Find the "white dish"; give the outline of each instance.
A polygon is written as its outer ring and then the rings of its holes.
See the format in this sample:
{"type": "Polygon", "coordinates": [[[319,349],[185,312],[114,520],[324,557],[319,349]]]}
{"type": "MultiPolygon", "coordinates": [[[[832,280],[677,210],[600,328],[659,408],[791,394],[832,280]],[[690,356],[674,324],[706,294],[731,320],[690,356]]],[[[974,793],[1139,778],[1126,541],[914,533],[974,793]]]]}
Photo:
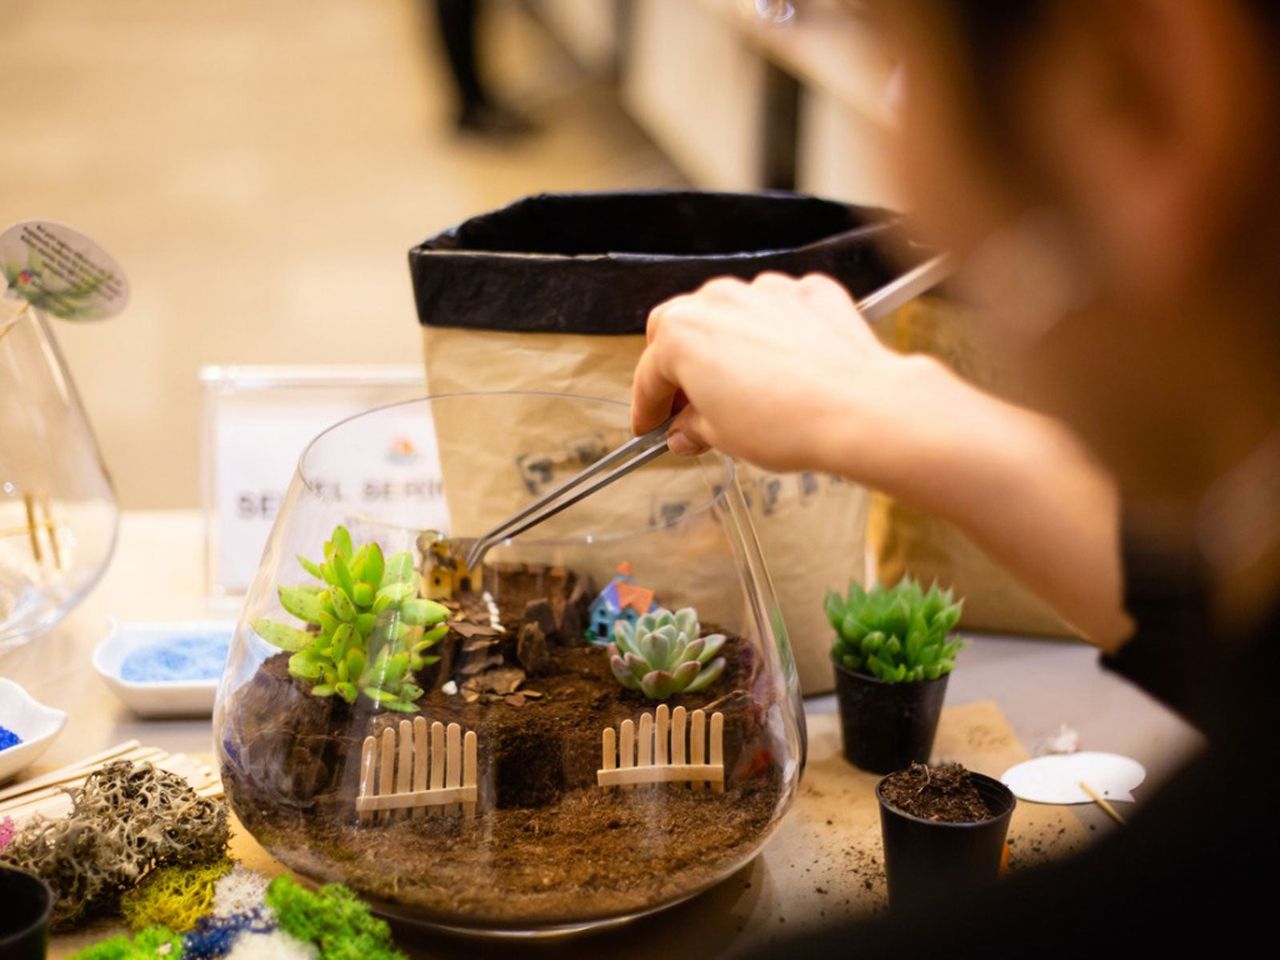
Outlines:
{"type": "Polygon", "coordinates": [[[0,783],[17,774],[39,758],[45,752],[65,726],[67,719],[65,712],[43,705],[30,696],[24,688],[11,680],[0,678],[0,724],[21,738],[21,743],[0,751],[0,783]]]}
{"type": "Polygon", "coordinates": [[[225,635],[229,640],[234,630],[235,622],[210,620],[151,623],[133,623],[117,622],[112,617],[110,630],[94,650],[93,665],[108,687],[140,717],[212,716],[219,679],[184,681],[158,681],[138,682],[122,679],[121,672],[126,657],[136,649],[170,638],[194,634],[225,635]]]}
{"type": "Polygon", "coordinates": [[[1069,754],[1041,756],[1018,764],[1006,770],[1001,779],[1018,798],[1032,802],[1054,804],[1083,804],[1095,801],[1080,785],[1084,782],[1105,799],[1130,802],[1134,800],[1131,791],[1145,781],[1146,769],[1134,759],[1111,753],[1087,751],[1069,754]]]}

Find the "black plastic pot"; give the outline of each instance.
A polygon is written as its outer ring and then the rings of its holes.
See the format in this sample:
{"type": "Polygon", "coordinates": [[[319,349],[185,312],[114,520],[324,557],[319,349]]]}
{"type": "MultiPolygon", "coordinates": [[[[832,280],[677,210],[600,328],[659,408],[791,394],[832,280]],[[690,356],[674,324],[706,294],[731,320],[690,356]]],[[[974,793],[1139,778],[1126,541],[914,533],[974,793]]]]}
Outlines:
{"type": "Polygon", "coordinates": [[[877,248],[896,227],[898,218],[888,212],[787,193],[744,194],[690,191],[647,191],[547,194],[528,197],[499,210],[480,215],[423,242],[410,251],[409,260],[419,319],[426,326],[519,332],[613,335],[643,333],[650,308],[675,295],[692,291],[707,280],[724,274],[748,279],[767,269],[797,275],[818,271],[833,275],[859,297],[879,287],[898,273],[877,248]]]}
{"type": "Polygon", "coordinates": [[[949,674],[932,681],[889,683],[836,664],[836,693],[841,721],[844,754],[850,763],[869,772],[887,774],[907,767],[914,762],[928,762],[945,696],[949,674]]]}
{"type": "Polygon", "coordinates": [[[48,923],[53,904],[53,892],[44,881],[28,873],[10,868],[0,867],[0,957],[4,960],[45,960],[48,941],[48,923]]]}
{"type": "Polygon", "coordinates": [[[891,909],[898,910],[921,907],[944,895],[953,895],[994,881],[998,875],[1010,820],[1016,801],[1009,788],[995,779],[971,772],[974,784],[996,814],[982,821],[953,823],[931,821],[903,812],[886,803],[881,789],[887,777],[877,785],[876,794],[879,801],[885,864],[891,909]]]}

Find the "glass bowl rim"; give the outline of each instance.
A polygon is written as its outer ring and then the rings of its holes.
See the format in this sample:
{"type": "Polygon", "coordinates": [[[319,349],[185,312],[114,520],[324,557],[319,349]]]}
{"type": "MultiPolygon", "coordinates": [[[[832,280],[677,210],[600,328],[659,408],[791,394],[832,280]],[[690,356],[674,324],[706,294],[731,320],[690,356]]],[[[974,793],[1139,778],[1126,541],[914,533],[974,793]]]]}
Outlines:
{"type": "MultiPolygon", "coordinates": [[[[500,397],[534,397],[594,403],[612,407],[625,408],[629,405],[622,401],[599,397],[555,391],[517,390],[483,390],[431,394],[374,406],[342,418],[322,430],[309,441],[300,454],[295,469],[295,474],[308,494],[322,503],[333,504],[343,502],[325,495],[307,475],[306,463],[314,448],[329,435],[357,420],[398,408],[430,403],[437,400],[455,400],[500,397]]],[[[674,519],[640,528],[629,528],[596,535],[537,539],[532,537],[519,539],[523,545],[545,547],[605,543],[673,528],[709,510],[717,503],[723,501],[728,490],[736,484],[736,465],[732,458],[715,450],[709,450],[698,457],[713,456],[725,470],[725,482],[721,489],[704,498],[674,519]]],[[[382,526],[421,533],[420,529],[370,518],[370,522],[382,526]]],[[[494,546],[501,546],[513,541],[507,538],[494,546]]]]}

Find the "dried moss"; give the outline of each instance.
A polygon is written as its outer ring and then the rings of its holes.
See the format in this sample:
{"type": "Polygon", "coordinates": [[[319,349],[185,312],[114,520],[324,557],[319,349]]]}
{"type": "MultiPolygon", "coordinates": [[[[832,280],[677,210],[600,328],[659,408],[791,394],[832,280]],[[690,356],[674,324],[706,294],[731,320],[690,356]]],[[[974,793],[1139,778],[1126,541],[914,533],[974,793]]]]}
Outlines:
{"type": "Polygon", "coordinates": [[[72,796],[74,811],[61,819],[32,818],[0,855],[0,862],[37,874],[52,886],[56,899],[50,925],[57,931],[71,928],[94,916],[115,911],[122,895],[155,869],[172,864],[193,865],[224,859],[229,830],[226,806],[219,801],[199,797],[182,777],[147,765],[118,760],[93,773],[72,796]]]}
{"type": "Polygon", "coordinates": [[[265,901],[275,914],[280,928],[300,941],[315,944],[319,949],[320,960],[404,960],[404,955],[396,949],[387,924],[371,915],[369,909],[349,888],[336,884],[327,885],[314,892],[303,889],[287,876],[274,879],[267,889],[265,901]]]}
{"type": "Polygon", "coordinates": [[[199,919],[210,912],[213,907],[216,883],[233,867],[232,861],[225,859],[192,866],[172,866],[153,871],[136,887],[125,893],[121,899],[120,910],[127,924],[135,931],[160,924],[178,932],[190,931],[199,919]]]}

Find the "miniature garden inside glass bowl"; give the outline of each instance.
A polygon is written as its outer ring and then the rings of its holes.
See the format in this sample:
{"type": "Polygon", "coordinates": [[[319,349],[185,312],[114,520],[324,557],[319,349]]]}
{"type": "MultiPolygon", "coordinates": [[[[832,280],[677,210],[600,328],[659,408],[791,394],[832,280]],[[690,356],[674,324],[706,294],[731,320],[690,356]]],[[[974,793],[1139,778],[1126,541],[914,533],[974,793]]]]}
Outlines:
{"type": "Polygon", "coordinates": [[[235,635],[215,714],[218,753],[227,796],[244,826],[278,859],[313,880],[346,882],[387,915],[451,928],[494,933],[550,933],[624,919],[691,897],[736,870],[757,852],[793,798],[802,762],[803,722],[789,649],[731,463],[722,457],[661,458],[522,536],[493,548],[478,568],[468,570],[454,541],[481,534],[630,437],[625,405],[560,395],[510,394],[449,395],[378,409],[338,424],[313,441],[299,464],[235,635]],[[387,457],[413,463],[416,481],[391,488],[371,480],[387,457]]]}

